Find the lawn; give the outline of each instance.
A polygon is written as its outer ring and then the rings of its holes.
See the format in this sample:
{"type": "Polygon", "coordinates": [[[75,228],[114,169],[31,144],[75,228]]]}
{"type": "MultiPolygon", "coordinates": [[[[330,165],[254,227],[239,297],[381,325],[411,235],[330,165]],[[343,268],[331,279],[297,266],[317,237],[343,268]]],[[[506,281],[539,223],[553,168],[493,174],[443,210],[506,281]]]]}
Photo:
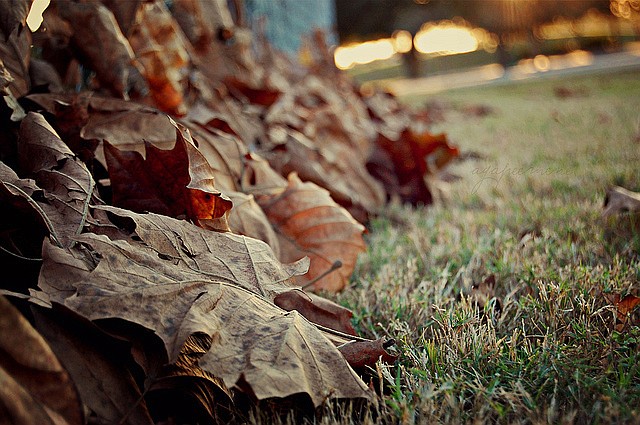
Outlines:
{"type": "MultiPolygon", "coordinates": [[[[629,317],[616,317],[615,296],[640,295],[639,217],[627,214],[601,218],[606,188],[615,184],[634,190],[640,190],[640,73],[619,73],[585,77],[572,77],[450,91],[424,98],[405,98],[409,104],[438,104],[446,119],[433,127],[433,131],[444,131],[468,158],[448,168],[462,179],[441,186],[441,200],[434,206],[415,209],[395,204],[369,224],[368,252],[360,257],[350,288],[337,296],[338,302],[354,310],[356,329],[366,337],[395,337],[399,360],[395,366],[381,366],[372,375],[381,377],[383,383],[373,380],[375,387],[383,387],[384,397],[371,422],[408,423],[637,423],[640,419],[640,331],[637,308],[629,317]],[[479,109],[491,112],[487,115],[476,114],[479,109]]],[[[360,421],[344,414],[337,422],[360,421]]]]}

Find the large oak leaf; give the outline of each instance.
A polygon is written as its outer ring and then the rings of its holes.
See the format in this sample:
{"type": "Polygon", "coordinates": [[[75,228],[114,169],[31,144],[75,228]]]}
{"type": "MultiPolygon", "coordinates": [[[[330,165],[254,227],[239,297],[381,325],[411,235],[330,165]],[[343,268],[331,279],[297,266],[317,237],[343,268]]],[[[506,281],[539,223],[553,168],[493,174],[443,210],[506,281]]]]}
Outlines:
{"type": "Polygon", "coordinates": [[[319,330],[295,311],[285,312],[274,305],[272,301],[276,294],[290,288],[284,283],[306,269],[306,262],[285,266],[278,262],[267,245],[260,241],[228,233],[209,232],[182,221],[152,214],[141,215],[112,207],[100,207],[125,221],[124,226],[132,228],[135,237],[127,240],[112,240],[105,236],[89,233],[78,235],[76,247],[63,250],[46,241],[43,250],[44,261],[39,285],[51,298],[90,320],[121,318],[153,330],[163,341],[169,360],[176,361],[187,339],[196,333],[211,337],[211,347],[198,362],[202,369],[222,379],[227,387],[232,387],[240,382],[247,383],[258,399],[306,393],[317,406],[326,398],[369,398],[368,389],[352,370],[339,352],[319,330]]]}
{"type": "Polygon", "coordinates": [[[279,194],[257,197],[258,201],[269,218],[279,236],[282,260],[286,262],[309,256],[311,263],[309,272],[300,283],[319,277],[339,260],[343,266],[314,283],[314,288],[330,291],[340,291],[347,285],[359,254],[367,249],[362,236],[365,228],[332,199],[328,191],[310,182],[302,182],[294,172],[289,177],[288,187],[279,194]]]}

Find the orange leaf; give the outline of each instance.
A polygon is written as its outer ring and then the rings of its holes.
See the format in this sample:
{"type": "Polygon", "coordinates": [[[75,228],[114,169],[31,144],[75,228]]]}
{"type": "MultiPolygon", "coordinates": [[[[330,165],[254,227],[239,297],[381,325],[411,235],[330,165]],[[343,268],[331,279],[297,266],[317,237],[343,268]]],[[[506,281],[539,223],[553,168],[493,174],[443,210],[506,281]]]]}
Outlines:
{"type": "Polygon", "coordinates": [[[358,255],[366,249],[362,234],[365,228],[352,217],[346,210],[335,203],[327,191],[310,182],[302,182],[295,173],[290,173],[288,187],[281,194],[257,197],[258,201],[273,225],[280,238],[281,260],[287,262],[295,261],[306,255],[311,261],[309,272],[305,276],[309,281],[320,276],[337,261],[342,262],[342,267],[317,281],[312,287],[334,292],[341,290],[347,285],[358,255]]]}
{"type": "Polygon", "coordinates": [[[615,327],[619,332],[624,328],[630,315],[633,311],[640,303],[640,297],[629,294],[623,297],[619,293],[613,294],[604,294],[605,298],[616,307],[616,316],[617,322],[615,327]]]}
{"type": "Polygon", "coordinates": [[[167,7],[162,2],[151,2],[140,6],[138,18],[129,35],[129,41],[138,61],[143,69],[143,74],[148,83],[153,101],[158,108],[168,113],[182,115],[186,113],[186,109],[181,82],[182,76],[189,64],[189,55],[177,24],[173,19],[167,7]]]}
{"type": "Polygon", "coordinates": [[[187,218],[200,225],[200,220],[220,220],[221,224],[215,227],[221,230],[228,230],[226,223],[226,216],[233,203],[225,196],[214,188],[213,172],[206,159],[195,146],[188,131],[173,123],[176,128],[177,140],[173,150],[162,150],[145,141],[146,159],[139,153],[131,151],[120,151],[105,141],[105,155],[109,169],[113,193],[113,204],[139,212],[150,211],[174,217],[187,218]]]}

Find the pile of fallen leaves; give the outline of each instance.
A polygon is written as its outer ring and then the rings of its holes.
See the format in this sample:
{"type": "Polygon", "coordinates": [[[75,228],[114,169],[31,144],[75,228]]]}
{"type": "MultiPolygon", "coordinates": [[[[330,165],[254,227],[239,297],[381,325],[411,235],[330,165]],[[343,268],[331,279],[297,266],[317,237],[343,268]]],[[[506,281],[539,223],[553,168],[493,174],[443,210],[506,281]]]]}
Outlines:
{"type": "Polygon", "coordinates": [[[428,133],[429,114],[408,109],[386,92],[361,93],[334,65],[321,33],[307,42],[314,47],[312,63],[302,68],[261,41],[254,52],[247,29],[234,26],[224,1],[174,0],[170,11],[163,1],[53,1],[45,13],[43,28],[33,34],[24,26],[30,0],[15,0],[0,9],[0,121],[0,257],[3,273],[0,302],[0,409],[15,423],[148,423],[174,417],[203,422],[225,421],[233,405],[268,401],[285,406],[294,399],[312,409],[331,399],[375,399],[363,374],[379,360],[393,362],[392,340],[367,340],[357,336],[350,322],[351,312],[309,291],[340,291],[347,285],[358,256],[366,247],[362,236],[365,222],[392,198],[415,204],[432,202],[427,181],[459,154],[443,136],[428,133]]]}

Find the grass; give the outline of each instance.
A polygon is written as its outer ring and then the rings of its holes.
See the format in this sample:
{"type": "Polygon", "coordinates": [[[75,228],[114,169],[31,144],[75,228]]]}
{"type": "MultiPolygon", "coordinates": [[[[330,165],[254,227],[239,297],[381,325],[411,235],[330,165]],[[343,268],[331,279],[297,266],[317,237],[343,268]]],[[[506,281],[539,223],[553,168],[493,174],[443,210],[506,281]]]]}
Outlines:
{"type": "MultiPolygon", "coordinates": [[[[337,296],[337,300],[354,311],[356,329],[367,337],[394,336],[400,359],[395,367],[381,365],[377,373],[384,382],[384,394],[374,422],[393,423],[638,423],[640,419],[640,334],[637,309],[624,326],[617,324],[611,294],[640,294],[640,236],[637,216],[625,215],[603,219],[601,214],[606,187],[616,184],[635,190],[640,189],[640,73],[622,73],[587,77],[576,77],[452,91],[437,95],[435,100],[446,105],[445,121],[435,126],[432,131],[443,131],[464,151],[478,152],[483,158],[459,162],[449,169],[463,178],[450,184],[442,202],[426,209],[395,205],[371,223],[367,239],[369,251],[359,259],[351,287],[337,296]],[[465,105],[488,105],[494,112],[484,118],[464,115],[465,105]],[[493,274],[496,288],[484,294],[472,287],[493,274]],[[572,94],[563,98],[553,95],[559,86],[572,94]]],[[[348,415],[328,415],[321,422],[358,423],[348,415]]],[[[405,98],[408,103],[419,104],[435,98],[405,98]]]]}

